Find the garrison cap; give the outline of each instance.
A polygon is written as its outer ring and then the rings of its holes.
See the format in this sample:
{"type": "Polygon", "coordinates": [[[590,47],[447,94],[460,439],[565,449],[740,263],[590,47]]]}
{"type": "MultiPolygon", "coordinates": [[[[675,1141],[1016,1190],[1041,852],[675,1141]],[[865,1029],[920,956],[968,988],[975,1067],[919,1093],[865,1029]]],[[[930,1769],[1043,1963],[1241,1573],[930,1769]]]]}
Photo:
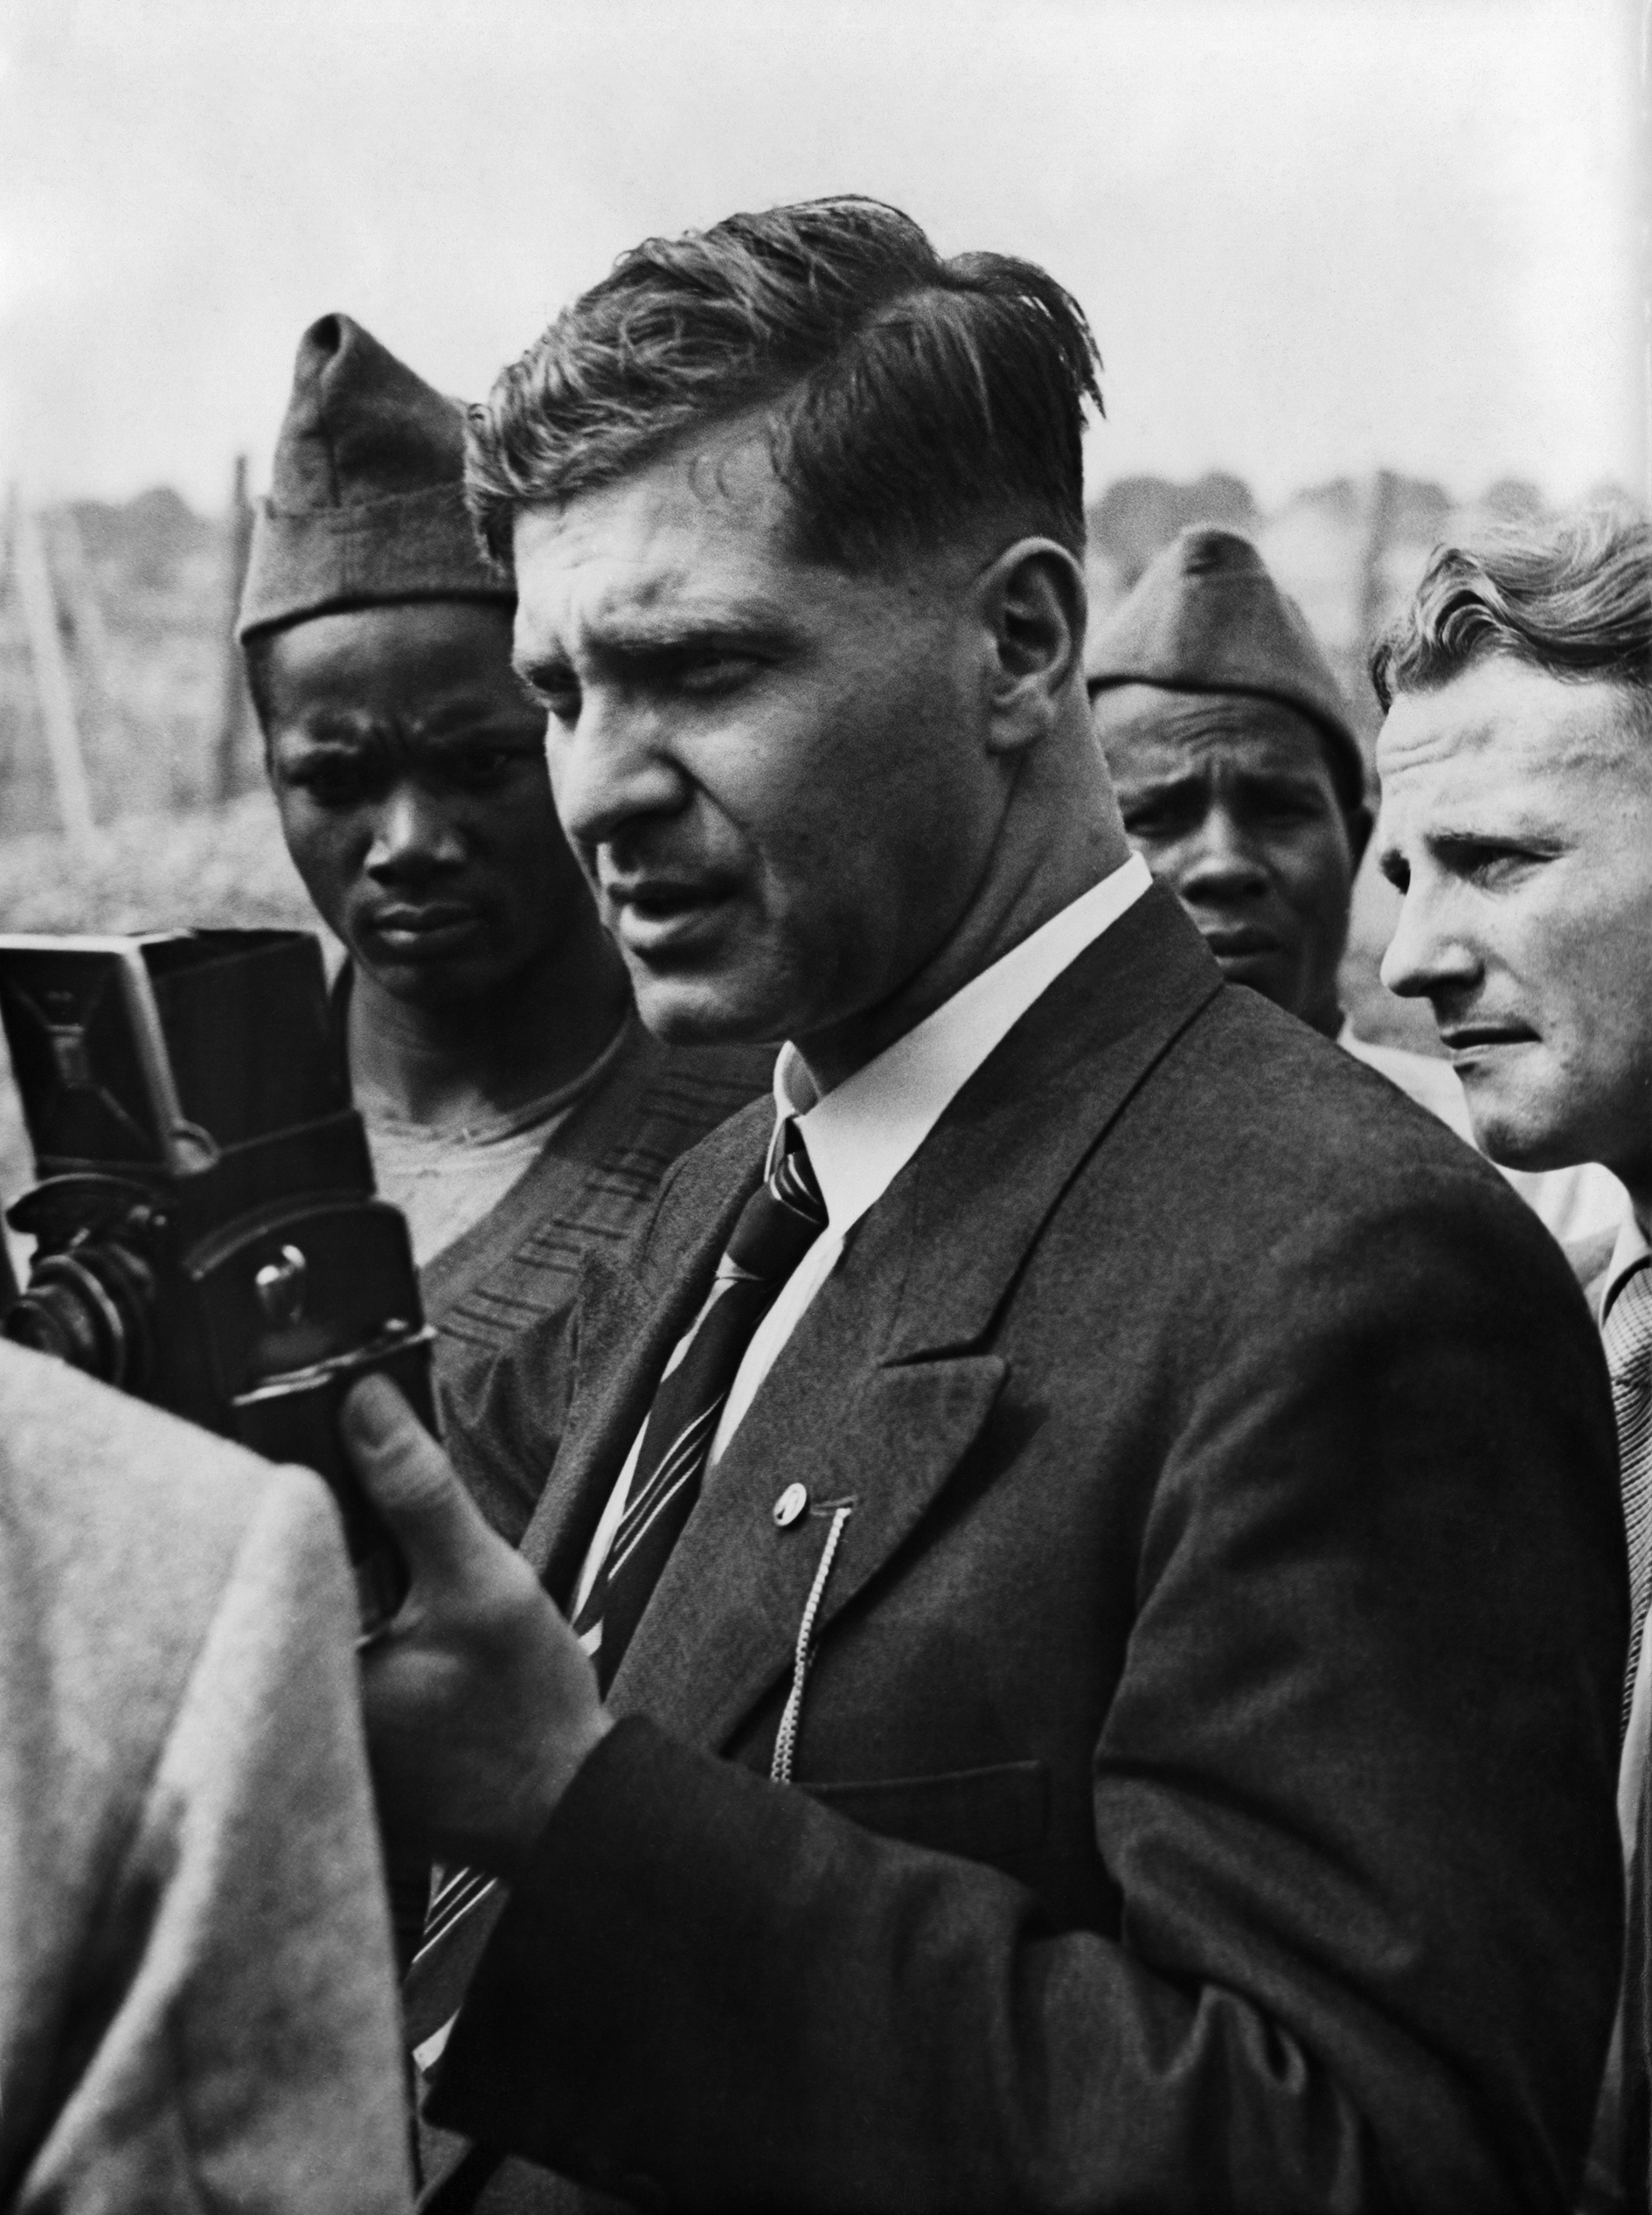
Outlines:
{"type": "Polygon", "coordinates": [[[1365,766],[1344,695],[1296,602],[1280,590],[1250,539],[1224,528],[1201,526],[1185,530],[1154,559],[1128,595],[1107,612],[1089,642],[1086,660],[1089,693],[1137,683],[1191,692],[1240,694],[1277,700],[1305,715],[1326,736],[1336,783],[1357,800],[1364,788],[1365,766]]]}
{"type": "Polygon", "coordinates": [[[469,599],[515,605],[514,580],[480,552],[463,500],[464,416],[462,406],[429,386],[348,316],[333,313],[313,323],[300,340],[291,393],[274,455],[270,496],[259,503],[237,627],[238,637],[332,610],[424,599],[469,599]]]}

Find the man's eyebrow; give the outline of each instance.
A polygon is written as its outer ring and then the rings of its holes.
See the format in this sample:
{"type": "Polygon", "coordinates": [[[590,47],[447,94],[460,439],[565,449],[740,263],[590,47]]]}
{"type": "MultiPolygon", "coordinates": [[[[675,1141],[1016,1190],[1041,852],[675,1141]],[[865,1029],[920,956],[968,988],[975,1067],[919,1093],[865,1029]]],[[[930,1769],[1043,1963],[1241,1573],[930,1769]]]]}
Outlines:
{"type": "Polygon", "coordinates": [[[1174,796],[1194,790],[1203,782],[1195,770],[1181,766],[1169,771],[1132,770],[1121,762],[1111,765],[1120,797],[1155,797],[1174,796]]]}
{"type": "MultiPolygon", "coordinates": [[[[1565,841],[1522,825],[1473,826],[1458,823],[1426,825],[1419,831],[1415,844],[1436,859],[1454,868],[1474,864],[1489,852],[1513,850],[1531,854],[1557,854],[1564,850],[1565,841]]],[[[1384,876],[1393,882],[1397,871],[1407,871],[1411,864],[1404,851],[1391,843],[1379,847],[1376,864],[1384,876]]]]}
{"type": "Polygon", "coordinates": [[[371,744],[380,733],[377,720],[364,712],[323,709],[283,730],[279,736],[303,743],[357,748],[371,744]]]}
{"type": "MultiPolygon", "coordinates": [[[[796,622],[781,603],[766,598],[697,613],[677,610],[653,619],[643,614],[628,615],[623,621],[592,625],[585,641],[585,654],[595,664],[622,667],[667,663],[677,657],[719,645],[750,649],[783,644],[795,636],[796,622]]],[[[572,658],[560,649],[512,656],[517,677],[534,689],[553,689],[577,680],[572,658]]]]}
{"type": "Polygon", "coordinates": [[[635,607],[605,621],[600,618],[591,627],[592,642],[600,649],[651,650],[655,647],[698,642],[708,637],[739,636],[791,631],[795,621],[786,599],[757,590],[743,596],[732,593],[711,603],[678,602],[651,612],[647,607],[635,607]]]}
{"type": "MultiPolygon", "coordinates": [[[[524,705],[512,696],[503,699],[491,691],[486,698],[453,700],[439,704],[413,723],[408,734],[413,745],[456,746],[475,736],[489,746],[500,743],[504,736],[500,725],[518,722],[524,715],[524,705]]],[[[521,732],[524,743],[538,744],[540,734],[537,729],[521,732]]]]}
{"type": "Polygon", "coordinates": [[[1524,848],[1558,847],[1559,841],[1532,825],[1516,822],[1488,824],[1439,823],[1428,825],[1423,834],[1428,846],[1437,853],[1450,854],[1483,850],[1488,847],[1519,846],[1524,848]]]}

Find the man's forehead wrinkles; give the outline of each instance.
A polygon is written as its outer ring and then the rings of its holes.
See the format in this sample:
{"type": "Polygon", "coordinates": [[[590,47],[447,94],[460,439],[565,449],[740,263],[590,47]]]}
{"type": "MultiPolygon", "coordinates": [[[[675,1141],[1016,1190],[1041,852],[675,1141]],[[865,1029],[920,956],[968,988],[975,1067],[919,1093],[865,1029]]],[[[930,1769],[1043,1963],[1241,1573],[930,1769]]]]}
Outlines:
{"type": "Polygon", "coordinates": [[[1257,726],[1206,724],[1183,729],[1168,724],[1102,732],[1102,743],[1109,761],[1123,774],[1195,777],[1223,772],[1240,778],[1314,783],[1324,756],[1317,735],[1307,730],[1271,731],[1257,726]]]}
{"type": "Polygon", "coordinates": [[[1458,756],[1475,759],[1497,748],[1512,753],[1517,750],[1505,726],[1492,716],[1463,719],[1427,711],[1407,712],[1403,701],[1392,711],[1378,739],[1378,756],[1396,769],[1449,761],[1458,756]]]}
{"type": "Polygon", "coordinates": [[[685,565],[652,574],[605,577],[587,594],[573,589],[557,611],[541,608],[516,656],[519,667],[563,657],[644,652],[716,635],[767,634],[793,628],[795,615],[781,597],[754,590],[706,590],[685,565]]]}
{"type": "Polygon", "coordinates": [[[1255,695],[1215,692],[1205,694],[1166,691],[1154,698],[1147,686],[1121,686],[1117,718],[1107,715],[1107,691],[1099,696],[1100,719],[1120,733],[1184,744],[1210,738],[1241,739],[1292,750],[1314,748],[1322,742],[1318,728],[1287,703],[1255,695]]]}
{"type": "Polygon", "coordinates": [[[1579,761],[1564,750],[1552,753],[1507,733],[1499,746],[1497,732],[1479,729],[1477,744],[1443,744],[1409,749],[1378,744],[1376,763],[1386,814],[1410,821],[1415,836],[1461,840],[1551,837],[1568,833],[1598,813],[1605,800],[1599,781],[1611,766],[1593,755],[1579,761]]]}
{"type": "Polygon", "coordinates": [[[1567,684],[1518,665],[1493,660],[1434,691],[1399,695],[1390,712],[1377,742],[1378,764],[1387,774],[1457,758],[1483,775],[1515,775],[1529,780],[1615,774],[1623,757],[1622,734],[1609,687],[1589,684],[1567,684]]]}

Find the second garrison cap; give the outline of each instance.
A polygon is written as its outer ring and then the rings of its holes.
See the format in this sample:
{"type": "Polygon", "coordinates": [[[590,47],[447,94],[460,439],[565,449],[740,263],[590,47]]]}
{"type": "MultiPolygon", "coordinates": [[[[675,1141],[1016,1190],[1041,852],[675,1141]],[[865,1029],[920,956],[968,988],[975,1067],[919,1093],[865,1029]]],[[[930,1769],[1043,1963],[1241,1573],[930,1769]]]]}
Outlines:
{"type": "Polygon", "coordinates": [[[237,627],[239,637],[335,609],[420,599],[473,599],[514,605],[514,580],[484,558],[475,537],[463,498],[464,420],[462,406],[429,386],[349,316],[333,313],[311,324],[300,341],[291,392],[274,453],[269,496],[259,504],[237,627]]]}
{"type": "Polygon", "coordinates": [[[1339,782],[1357,796],[1364,789],[1364,761],[1342,688],[1295,601],[1279,589],[1253,543],[1239,533],[1211,525],[1186,529],[1153,559],[1131,591],[1106,615],[1089,642],[1086,660],[1090,693],[1135,683],[1192,692],[1233,693],[1277,700],[1306,715],[1329,740],[1339,782]]]}

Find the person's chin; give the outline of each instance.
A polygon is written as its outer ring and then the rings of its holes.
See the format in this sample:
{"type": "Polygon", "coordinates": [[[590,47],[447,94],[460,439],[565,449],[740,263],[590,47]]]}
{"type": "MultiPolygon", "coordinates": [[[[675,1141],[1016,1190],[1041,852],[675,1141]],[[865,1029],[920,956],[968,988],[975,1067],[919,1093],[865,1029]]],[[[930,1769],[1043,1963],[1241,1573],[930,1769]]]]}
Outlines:
{"type": "Polygon", "coordinates": [[[797,1010],[785,976],[767,962],[742,957],[740,949],[724,940],[709,938],[691,945],[675,944],[647,955],[620,939],[638,1014],[645,1027],[665,1043],[677,1045],[768,1044],[791,1035],[797,1010]]]}
{"type": "Polygon", "coordinates": [[[1586,1143],[1573,1127],[1572,1104],[1544,1083],[1537,1042],[1524,1042],[1454,1059],[1477,1147],[1492,1161],[1506,1168],[1534,1172],[1570,1166],[1587,1157],[1586,1143]]]}
{"type": "Polygon", "coordinates": [[[376,950],[372,959],[358,955],[357,959],[389,997],[406,1006],[446,1010],[491,999],[499,989],[503,976],[509,973],[508,966],[478,955],[440,957],[434,955],[395,955],[376,950]]]}
{"type": "Polygon", "coordinates": [[[628,962],[638,1016],[646,1028],[664,1044],[680,1045],[778,1043],[790,1029],[782,1017],[741,989],[739,982],[712,974],[658,973],[634,962],[628,962]]]}

